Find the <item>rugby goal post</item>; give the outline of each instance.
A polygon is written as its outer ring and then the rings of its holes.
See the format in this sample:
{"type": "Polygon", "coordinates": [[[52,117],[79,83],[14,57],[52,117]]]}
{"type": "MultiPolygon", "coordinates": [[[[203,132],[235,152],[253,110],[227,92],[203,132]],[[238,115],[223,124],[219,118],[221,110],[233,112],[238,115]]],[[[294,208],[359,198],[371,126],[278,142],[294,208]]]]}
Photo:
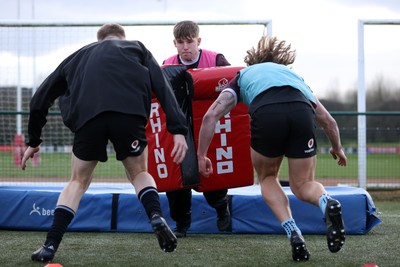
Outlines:
{"type": "Polygon", "coordinates": [[[366,156],[367,152],[366,143],[366,99],[365,72],[365,66],[364,37],[364,30],[365,26],[370,25],[400,25],[400,19],[374,19],[376,20],[369,19],[371,20],[358,20],[358,87],[357,100],[358,122],[358,173],[359,187],[366,189],[367,187],[367,165],[366,156]]]}
{"type": "MultiPolygon", "coordinates": [[[[162,59],[176,52],[172,42],[173,38],[172,28],[179,20],[123,21],[84,21],[38,20],[0,20],[0,130],[0,151],[5,150],[11,152],[16,149],[17,145],[24,146],[23,134],[26,133],[29,104],[30,99],[38,86],[47,75],[51,73],[64,58],[84,45],[96,41],[96,33],[99,27],[106,23],[117,23],[123,25],[128,39],[134,39],[142,41],[160,63],[162,59]]],[[[204,37],[201,45],[215,51],[222,51],[232,64],[239,64],[232,61],[231,56],[242,56],[248,48],[256,43],[262,35],[272,35],[272,20],[226,20],[195,20],[200,25],[200,34],[204,37]],[[231,36],[244,39],[247,43],[241,44],[235,43],[236,50],[229,55],[225,48],[230,45],[231,36]],[[242,34],[237,33],[242,28],[242,34]]],[[[41,153],[57,153],[64,154],[69,153],[72,135],[62,124],[57,105],[49,111],[54,116],[49,116],[46,126],[43,130],[44,140],[41,153]]],[[[20,162],[20,158],[15,157],[13,169],[4,170],[3,177],[10,177],[10,174],[20,162]]],[[[111,175],[118,177],[125,174],[107,170],[111,175]]],[[[57,170],[70,171],[63,166],[56,166],[57,170]]],[[[41,177],[32,177],[36,180],[41,177]]],[[[15,155],[21,154],[15,151],[15,155]]],[[[243,58],[239,58],[241,63],[243,58]]]]}
{"type": "MultiPolygon", "coordinates": [[[[53,27],[99,27],[105,23],[117,23],[126,26],[167,26],[176,24],[178,21],[167,20],[153,21],[116,21],[112,22],[98,21],[57,21],[23,20],[9,20],[1,21],[0,19],[0,29],[5,27],[19,29],[24,28],[53,27]]],[[[272,35],[272,20],[196,20],[196,23],[200,25],[242,25],[264,25],[264,35],[272,35]]],[[[17,93],[17,112],[22,112],[21,93],[21,78],[20,55],[20,35],[18,30],[16,44],[17,48],[18,68],[17,93]]],[[[34,46],[32,52],[32,57],[36,58],[35,49],[35,42],[33,39],[32,45],[34,46]]],[[[19,114],[17,117],[18,125],[20,125],[21,119],[19,114]]],[[[33,64],[33,73],[36,74],[36,64],[33,64]]],[[[17,133],[21,134],[21,128],[17,127],[17,133]]],[[[35,88],[36,84],[33,84],[33,88],[35,88]]],[[[31,35],[34,39],[34,34],[31,35]]]]}

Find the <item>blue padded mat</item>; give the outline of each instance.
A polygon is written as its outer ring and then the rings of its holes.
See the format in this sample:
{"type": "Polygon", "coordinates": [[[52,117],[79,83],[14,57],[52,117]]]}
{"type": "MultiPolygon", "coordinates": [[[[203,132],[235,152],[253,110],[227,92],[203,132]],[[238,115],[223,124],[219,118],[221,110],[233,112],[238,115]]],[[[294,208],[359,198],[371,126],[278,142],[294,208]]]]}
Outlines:
{"type": "MultiPolygon", "coordinates": [[[[126,232],[152,232],[148,219],[142,206],[136,196],[133,186],[129,184],[99,184],[93,183],[83,197],[76,215],[69,228],[70,231],[98,231],[107,232],[111,231],[126,232]]],[[[52,222],[53,213],[59,194],[65,184],[21,185],[11,185],[1,184],[0,189],[0,229],[31,230],[48,230],[52,222]]],[[[232,210],[232,233],[277,234],[284,234],[282,227],[262,198],[259,185],[229,189],[228,194],[231,200],[232,210]]],[[[350,187],[333,186],[326,188],[329,194],[341,202],[344,220],[347,234],[366,234],[382,221],[375,215],[376,209],[372,199],[368,192],[360,188],[350,187]]],[[[325,226],[322,213],[319,208],[299,200],[294,196],[288,187],[283,188],[288,195],[294,218],[297,224],[304,234],[325,234],[325,226]]],[[[188,233],[219,233],[216,224],[216,212],[206,202],[202,194],[193,190],[192,207],[192,224],[188,233]]],[[[175,225],[169,216],[168,202],[164,193],[160,193],[161,206],[165,216],[172,229],[175,225]]]]}

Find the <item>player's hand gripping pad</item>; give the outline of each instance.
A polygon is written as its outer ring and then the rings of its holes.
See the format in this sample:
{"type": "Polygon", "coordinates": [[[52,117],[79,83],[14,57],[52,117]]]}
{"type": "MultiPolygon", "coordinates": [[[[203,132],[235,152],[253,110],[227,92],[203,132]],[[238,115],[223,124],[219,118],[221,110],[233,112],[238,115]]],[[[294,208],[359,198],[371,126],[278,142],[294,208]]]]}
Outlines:
{"type": "Polygon", "coordinates": [[[228,114],[219,120],[213,140],[208,151],[208,157],[212,160],[214,173],[207,178],[199,176],[198,170],[196,152],[199,131],[204,114],[222,90],[226,88],[229,82],[242,67],[218,67],[186,70],[186,66],[178,65],[163,66],[164,73],[170,81],[179,104],[187,119],[189,131],[186,139],[189,149],[181,167],[172,162],[170,155],[173,147],[173,136],[167,131],[165,115],[158,101],[153,97],[150,119],[146,129],[148,135],[149,153],[148,169],[155,179],[159,192],[181,189],[185,187],[190,187],[202,192],[250,185],[254,183],[253,169],[250,158],[250,131],[249,116],[245,105],[240,103],[228,114]]]}
{"type": "Polygon", "coordinates": [[[153,97],[149,122],[146,128],[148,143],[149,147],[148,168],[150,173],[155,179],[159,192],[179,189],[185,187],[194,187],[200,183],[200,177],[198,169],[195,144],[194,141],[192,121],[192,107],[191,103],[193,95],[193,83],[190,75],[186,72],[187,68],[183,65],[168,65],[163,67],[164,74],[171,84],[177,101],[186,117],[189,131],[186,137],[186,141],[188,145],[188,150],[184,159],[180,166],[174,163],[170,155],[174,145],[173,136],[167,131],[165,114],[160,104],[157,99],[153,97]]]}

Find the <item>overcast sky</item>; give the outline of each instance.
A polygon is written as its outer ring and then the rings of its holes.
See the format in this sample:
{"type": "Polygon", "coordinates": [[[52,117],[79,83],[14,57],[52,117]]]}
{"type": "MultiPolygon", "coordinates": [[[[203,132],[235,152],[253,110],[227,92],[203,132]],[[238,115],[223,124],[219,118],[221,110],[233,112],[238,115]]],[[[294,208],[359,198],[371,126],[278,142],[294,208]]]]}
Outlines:
{"type": "MultiPolygon", "coordinates": [[[[177,21],[187,19],[202,21],[209,20],[272,20],[272,34],[291,43],[298,53],[293,69],[302,76],[318,96],[331,95],[340,92],[341,96],[347,91],[357,89],[358,62],[357,29],[358,19],[391,19],[400,20],[400,0],[394,0],[245,0],[203,0],[199,1],[181,0],[68,0],[0,0],[0,20],[55,20],[67,21],[74,20],[85,21],[92,20],[108,22],[113,21],[149,21],[154,20],[177,21]]],[[[400,25],[383,26],[365,26],[365,48],[366,82],[368,86],[381,77],[392,87],[400,88],[400,25]]],[[[203,26],[200,33],[203,40],[201,47],[223,53],[233,65],[244,66],[243,59],[247,49],[256,44],[263,30],[244,29],[234,32],[209,29],[203,26]]],[[[172,43],[172,31],[168,27],[168,32],[154,36],[150,31],[145,37],[128,36],[128,39],[144,39],[146,45],[161,63],[163,59],[176,51],[172,43]]]]}

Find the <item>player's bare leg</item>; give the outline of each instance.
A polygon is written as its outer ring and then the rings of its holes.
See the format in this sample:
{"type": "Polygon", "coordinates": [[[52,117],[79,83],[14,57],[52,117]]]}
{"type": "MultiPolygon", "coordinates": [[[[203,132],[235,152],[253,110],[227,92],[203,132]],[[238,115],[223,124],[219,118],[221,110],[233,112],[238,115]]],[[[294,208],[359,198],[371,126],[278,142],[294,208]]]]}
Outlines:
{"type": "Polygon", "coordinates": [[[64,188],[59,196],[56,208],[55,207],[53,222],[51,228],[47,234],[46,240],[43,246],[31,254],[31,259],[34,261],[48,262],[52,261],[62,239],[78,208],[81,199],[84,193],[85,193],[91,182],[94,169],[97,164],[97,161],[84,161],[79,159],[72,153],[72,172],[71,179],[64,188]]]}
{"type": "Polygon", "coordinates": [[[288,159],[289,167],[289,179],[292,192],[301,200],[319,207],[324,215],[327,231],[326,233],[327,243],[329,250],[334,253],[339,251],[345,243],[345,228],[342,216],[341,205],[339,201],[330,197],[322,184],[314,180],[315,174],[316,156],[308,158],[297,159],[291,158],[288,159]]]}
{"type": "Polygon", "coordinates": [[[148,148],[146,147],[142,154],[136,157],[127,157],[123,162],[127,176],[134,187],[137,195],[144,207],[147,215],[158,240],[160,248],[165,252],[173,252],[177,246],[177,239],[163,217],[160,205],[159,197],[155,181],[151,175],[147,172],[147,162],[148,148]]]}
{"type": "Polygon", "coordinates": [[[285,193],[279,182],[278,176],[279,170],[283,157],[270,158],[264,156],[253,150],[252,149],[251,154],[253,165],[257,173],[261,188],[262,195],[265,201],[271,209],[285,230],[292,246],[292,258],[296,261],[305,261],[309,259],[310,255],[308,251],[303,237],[292,216],[287,195],[285,193]]]}

